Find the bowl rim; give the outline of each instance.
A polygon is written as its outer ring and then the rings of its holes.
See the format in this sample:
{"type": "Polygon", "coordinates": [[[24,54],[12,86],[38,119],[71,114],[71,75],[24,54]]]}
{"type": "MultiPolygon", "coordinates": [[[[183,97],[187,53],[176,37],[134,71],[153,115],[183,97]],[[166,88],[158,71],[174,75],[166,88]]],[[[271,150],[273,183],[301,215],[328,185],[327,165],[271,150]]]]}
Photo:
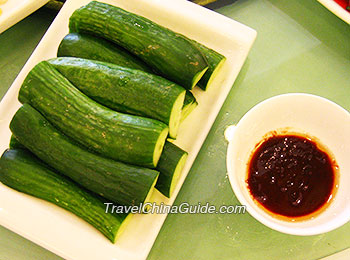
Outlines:
{"type": "MultiPolygon", "coordinates": [[[[335,229],[350,221],[350,214],[342,221],[329,223],[329,222],[311,227],[296,227],[284,226],[278,223],[291,223],[293,226],[293,222],[275,218],[271,215],[265,216],[255,209],[258,207],[252,197],[250,197],[250,201],[247,201],[240,188],[240,183],[234,175],[234,160],[227,160],[233,157],[234,145],[232,141],[234,139],[235,133],[237,128],[258,109],[268,103],[277,99],[295,97],[307,97],[317,99],[321,102],[327,103],[339,110],[340,113],[345,113],[350,119],[350,113],[344,108],[332,101],[326,98],[312,94],[304,93],[287,93],[278,95],[265,99],[254,106],[248,111],[243,116],[236,125],[232,125],[227,127],[225,132],[225,136],[228,142],[226,161],[227,172],[231,186],[237,198],[241,204],[246,206],[246,209],[251,216],[266,226],[280,232],[293,235],[306,236],[315,235],[325,233],[335,229]]],[[[303,220],[304,223],[310,220],[303,220]]],[[[294,223],[301,223],[298,221],[294,223]]],[[[319,213],[323,215],[323,212],[319,213]]]]}

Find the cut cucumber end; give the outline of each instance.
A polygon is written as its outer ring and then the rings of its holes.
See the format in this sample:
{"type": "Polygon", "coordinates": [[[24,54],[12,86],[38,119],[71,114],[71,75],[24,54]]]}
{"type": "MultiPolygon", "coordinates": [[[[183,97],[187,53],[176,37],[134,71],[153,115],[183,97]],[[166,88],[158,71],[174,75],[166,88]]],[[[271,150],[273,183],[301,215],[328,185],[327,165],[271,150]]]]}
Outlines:
{"type": "Polygon", "coordinates": [[[191,104],[195,101],[197,100],[195,98],[191,91],[186,90],[186,94],[185,96],[183,108],[184,107],[188,105],[191,104]]]}
{"type": "Polygon", "coordinates": [[[173,107],[172,108],[169,123],[169,136],[172,138],[176,138],[182,115],[182,110],[184,102],[186,91],[184,90],[178,97],[174,103],[173,107]]]}
{"type": "Polygon", "coordinates": [[[202,77],[206,71],[207,71],[209,67],[206,67],[206,68],[199,72],[195,75],[192,81],[192,84],[191,89],[195,86],[202,77]]]}
{"type": "Polygon", "coordinates": [[[206,85],[204,90],[207,90],[209,86],[210,87],[212,82],[215,78],[218,72],[219,72],[223,65],[226,59],[226,57],[223,57],[222,59],[217,65],[213,71],[207,83],[207,85],[206,85]]]}
{"type": "MultiPolygon", "coordinates": [[[[131,219],[134,214],[130,213],[129,213],[125,219],[124,219],[119,228],[114,238],[113,244],[114,243],[119,239],[119,238],[124,231],[128,225],[131,219]]],[[[153,182],[149,190],[143,203],[144,204],[148,202],[150,202],[151,197],[153,193],[155,185],[156,185],[159,175],[159,173],[153,182]]]]}
{"type": "Polygon", "coordinates": [[[111,242],[115,243],[117,241],[126,228],[128,224],[129,224],[131,219],[133,215],[134,214],[129,213],[125,219],[124,219],[119,228],[114,238],[114,241],[111,242]]]}
{"type": "Polygon", "coordinates": [[[187,153],[183,154],[183,155],[179,161],[179,162],[176,167],[171,183],[169,193],[169,198],[172,195],[180,176],[186,162],[188,155],[187,153]]]}
{"type": "Polygon", "coordinates": [[[165,142],[169,132],[169,128],[167,127],[163,129],[163,130],[159,136],[157,141],[155,147],[153,155],[153,166],[156,167],[157,165],[162,152],[165,142]]]}
{"type": "Polygon", "coordinates": [[[194,103],[189,104],[185,107],[184,107],[182,111],[180,123],[186,118],[187,118],[188,115],[198,106],[198,102],[196,101],[192,102],[194,103]]]}
{"type": "Polygon", "coordinates": [[[159,175],[160,174],[158,174],[151,186],[143,203],[144,204],[149,203],[147,202],[151,202],[151,198],[154,190],[154,188],[157,182],[159,175]]]}
{"type": "MultiPolygon", "coordinates": [[[[147,195],[143,203],[143,205],[149,202],[151,203],[152,202],[151,200],[153,193],[155,189],[155,186],[157,182],[159,175],[160,174],[158,174],[151,186],[147,195]]],[[[149,210],[150,206],[148,205],[146,206],[145,207],[144,209],[147,210],[145,211],[149,210]]]]}

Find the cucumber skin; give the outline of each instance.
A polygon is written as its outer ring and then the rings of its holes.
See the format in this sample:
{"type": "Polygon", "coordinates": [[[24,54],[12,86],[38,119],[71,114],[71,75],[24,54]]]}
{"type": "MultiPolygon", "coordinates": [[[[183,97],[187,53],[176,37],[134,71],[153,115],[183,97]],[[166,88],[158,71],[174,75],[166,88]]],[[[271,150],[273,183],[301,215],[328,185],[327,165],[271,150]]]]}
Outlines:
{"type": "Polygon", "coordinates": [[[90,99],[76,88],[64,77],[47,62],[43,61],[36,65],[29,73],[23,83],[19,92],[19,100],[22,104],[27,102],[46,117],[51,123],[65,134],[90,149],[107,157],[130,164],[148,167],[155,167],[158,158],[155,163],[153,157],[158,139],[162,132],[169,128],[163,123],[152,119],[119,113],[111,110],[90,99]]]}
{"type": "Polygon", "coordinates": [[[94,196],[77,185],[68,179],[52,171],[44,164],[28,151],[19,149],[12,149],[4,152],[0,160],[0,181],[4,184],[16,190],[56,204],[58,206],[67,210],[86,221],[97,229],[113,243],[114,243],[119,228],[126,217],[126,214],[113,214],[104,212],[106,208],[102,199],[94,196]]]}
{"type": "Polygon", "coordinates": [[[160,174],[155,187],[164,195],[169,198],[171,197],[170,190],[171,184],[173,179],[174,173],[180,159],[185,155],[187,156],[187,152],[183,151],[183,150],[172,143],[167,141],[164,146],[164,148],[158,164],[156,169],[160,172],[160,174]]]}
{"type": "Polygon", "coordinates": [[[196,102],[196,100],[193,94],[189,91],[187,91],[184,102],[184,109],[187,105],[188,106],[196,102]]]}
{"type": "MultiPolygon", "coordinates": [[[[60,44],[57,56],[60,57],[74,57],[94,60],[111,63],[116,65],[133,69],[141,70],[147,72],[151,72],[151,69],[144,63],[139,59],[130,54],[123,49],[112,43],[102,38],[95,37],[87,34],[70,33],[64,37],[60,44]]],[[[194,98],[190,91],[186,90],[185,100],[183,110],[187,104],[186,101],[191,102],[194,98]]],[[[113,109],[113,106],[106,104],[105,105],[113,109]]],[[[206,72],[203,77],[208,73],[206,72]]]]}
{"type": "Polygon", "coordinates": [[[198,106],[198,101],[197,103],[196,99],[193,94],[189,91],[187,91],[186,94],[184,101],[184,104],[182,109],[181,122],[198,106]]]}
{"type": "Polygon", "coordinates": [[[15,138],[24,146],[39,158],[62,174],[67,176],[82,186],[89,190],[118,204],[125,205],[139,205],[139,203],[143,203],[153,183],[158,178],[158,172],[153,170],[129,165],[106,158],[100,156],[85,150],[55,128],[37,111],[28,104],[24,104],[16,113],[10,124],[10,128],[15,138]]]}
{"type": "Polygon", "coordinates": [[[208,83],[215,69],[219,64],[222,60],[226,60],[226,57],[215,51],[193,40],[192,41],[192,42],[202,53],[205,57],[209,66],[207,71],[204,74],[197,84],[201,89],[206,90],[208,85],[208,83]]]}
{"type": "Polygon", "coordinates": [[[12,149],[26,149],[25,146],[20,143],[14,136],[15,135],[11,135],[11,138],[9,144],[9,148],[12,149]]]}
{"type": "Polygon", "coordinates": [[[180,86],[161,77],[138,70],[123,67],[109,63],[91,60],[69,57],[50,59],[48,62],[81,91],[85,94],[101,104],[119,112],[152,118],[169,125],[172,108],[179,95],[186,91],[180,86]]]}
{"type": "Polygon", "coordinates": [[[69,26],[70,32],[84,33],[91,34],[108,39],[131,52],[168,79],[177,83],[187,89],[192,89],[195,84],[194,80],[197,75],[208,68],[207,61],[200,51],[189,41],[185,37],[155,23],[145,18],[108,4],[93,1],[88,4],[76,10],[70,18],[69,26]]]}
{"type": "Polygon", "coordinates": [[[91,35],[86,34],[70,33],[64,37],[59,46],[57,54],[57,57],[76,57],[107,62],[119,65],[120,66],[141,70],[147,72],[152,72],[150,68],[146,64],[136,57],[120,47],[102,38],[98,38],[91,35]]]}

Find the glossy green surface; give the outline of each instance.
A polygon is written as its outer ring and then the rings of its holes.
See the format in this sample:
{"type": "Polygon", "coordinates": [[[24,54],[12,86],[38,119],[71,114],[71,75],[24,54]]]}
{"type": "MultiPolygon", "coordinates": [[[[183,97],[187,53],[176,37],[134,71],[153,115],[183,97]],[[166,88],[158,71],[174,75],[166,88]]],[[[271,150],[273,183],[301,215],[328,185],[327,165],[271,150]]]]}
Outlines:
{"type": "MultiPolygon", "coordinates": [[[[223,136],[226,127],[237,122],[253,106],[266,98],[286,92],[303,92],[316,94],[327,98],[350,110],[350,26],[332,14],[315,0],[295,0],[291,1],[267,0],[240,0],[214,10],[258,30],[258,37],[243,68],[193,166],[174,204],[185,202],[193,204],[208,202],[217,206],[237,203],[226,175],[225,157],[227,145],[223,136]]],[[[301,237],[281,234],[262,225],[247,214],[239,215],[228,214],[222,215],[194,215],[169,215],[159,235],[149,256],[148,260],[208,260],[217,259],[222,260],[241,259],[245,260],[306,259],[317,259],[350,247],[350,224],[324,235],[301,237]]],[[[23,260],[45,259],[54,260],[59,259],[43,249],[5,229],[0,227],[0,259],[23,260]]],[[[13,79],[9,74],[18,72],[24,61],[19,61],[10,68],[3,70],[3,44],[16,44],[19,49],[6,51],[10,55],[28,55],[29,51],[25,50],[24,46],[37,44],[34,40],[19,43],[4,34],[0,36],[0,74],[3,79],[0,83],[2,91],[8,87],[13,79]]],[[[20,34],[28,30],[36,33],[38,24],[43,22],[43,14],[35,14],[37,20],[27,20],[10,30],[15,34],[20,34]],[[23,23],[28,24],[24,30],[23,23]]],[[[12,61],[6,57],[7,63],[12,61]]]]}
{"type": "Polygon", "coordinates": [[[96,1],[91,1],[90,3],[74,11],[69,20],[69,28],[70,32],[85,33],[104,38],[113,42],[126,49],[139,58],[166,78],[180,85],[186,89],[191,90],[196,84],[208,68],[208,64],[201,51],[183,37],[174,32],[163,27],[143,17],[114,6],[96,1]]]}

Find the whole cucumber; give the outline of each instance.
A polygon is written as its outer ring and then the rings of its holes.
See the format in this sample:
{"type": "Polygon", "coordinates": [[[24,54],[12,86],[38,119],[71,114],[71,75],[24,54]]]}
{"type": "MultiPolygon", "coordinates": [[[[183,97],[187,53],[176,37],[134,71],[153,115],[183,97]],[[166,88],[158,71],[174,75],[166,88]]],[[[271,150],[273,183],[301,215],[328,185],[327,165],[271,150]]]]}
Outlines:
{"type": "Polygon", "coordinates": [[[109,63],[93,60],[71,57],[60,57],[47,61],[53,66],[76,87],[85,94],[96,101],[116,111],[131,114],[152,118],[161,121],[169,126],[169,134],[172,138],[176,138],[180,122],[182,108],[184,103],[185,93],[185,89],[180,86],[161,77],[135,69],[124,67],[109,63]]]}
{"type": "Polygon", "coordinates": [[[122,226],[127,223],[126,219],[129,218],[127,214],[114,214],[105,212],[106,207],[102,199],[88,192],[68,179],[54,172],[32,154],[28,151],[19,149],[11,149],[4,152],[0,160],[0,181],[4,184],[16,190],[56,204],[56,205],[69,211],[86,221],[97,229],[113,243],[123,230],[122,226]]]}
{"type": "MultiPolygon", "coordinates": [[[[73,57],[89,59],[111,63],[124,67],[141,70],[147,72],[152,72],[150,68],[146,64],[136,57],[117,45],[100,37],[96,37],[88,34],[70,33],[64,37],[59,46],[57,54],[58,57],[73,57]]],[[[198,104],[193,95],[188,89],[186,93],[182,110],[181,122],[198,104]]],[[[215,69],[216,65],[213,66],[211,65],[197,84],[204,89],[205,89],[212,75],[215,69]]],[[[118,93],[113,93],[113,96],[105,95],[108,101],[118,93]]],[[[171,128],[168,132],[173,139],[175,137],[171,128]]],[[[100,98],[99,102],[104,105],[108,106],[108,103],[104,104],[104,100],[100,98]]],[[[213,59],[209,59],[207,63],[212,64],[213,59]]],[[[205,57],[213,57],[210,55],[206,54],[205,57]]],[[[150,106],[154,103],[148,102],[150,106]]],[[[191,42],[198,44],[194,41],[191,42]]],[[[101,94],[105,94],[102,91],[101,94]]]]}
{"type": "Polygon", "coordinates": [[[71,32],[86,33],[105,38],[118,44],[140,58],[152,68],[156,70],[165,77],[188,89],[192,89],[200,79],[208,68],[207,61],[198,48],[180,34],[176,33],[145,18],[112,5],[95,1],[93,1],[88,4],[76,10],[70,18],[69,27],[71,32]]]}
{"type": "Polygon", "coordinates": [[[29,73],[23,83],[19,92],[19,101],[22,103],[29,103],[42,114],[56,127],[61,131],[79,143],[94,151],[104,156],[126,163],[148,167],[155,167],[159,159],[168,131],[168,127],[163,123],[153,119],[116,112],[105,107],[92,100],[77,89],[48,62],[44,61],[36,65],[29,73]]]}
{"type": "Polygon", "coordinates": [[[74,142],[55,128],[37,111],[28,104],[24,104],[16,113],[10,124],[10,128],[16,140],[24,146],[39,158],[62,174],[67,176],[82,186],[89,190],[118,204],[125,205],[138,205],[148,199],[148,197],[154,186],[158,176],[158,172],[154,170],[125,164],[114,160],[102,157],[86,150],[74,142]]]}

